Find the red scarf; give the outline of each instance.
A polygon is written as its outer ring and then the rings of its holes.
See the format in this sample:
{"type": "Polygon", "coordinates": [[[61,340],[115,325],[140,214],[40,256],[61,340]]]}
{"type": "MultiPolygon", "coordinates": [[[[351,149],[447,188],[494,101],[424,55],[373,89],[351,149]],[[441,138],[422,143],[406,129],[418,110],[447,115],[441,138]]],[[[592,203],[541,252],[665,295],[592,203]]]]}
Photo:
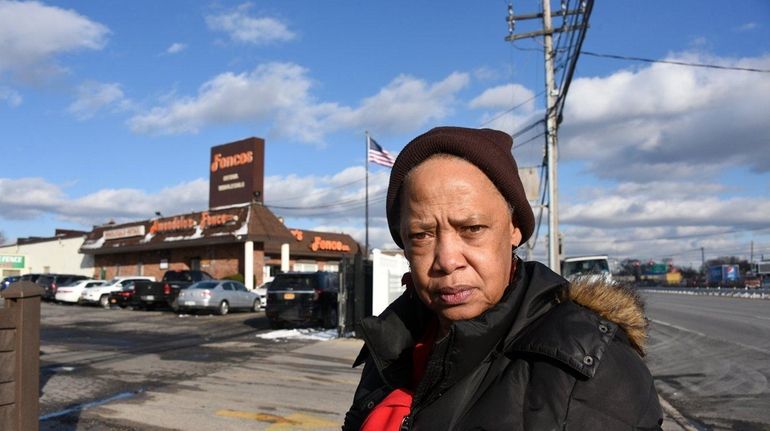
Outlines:
{"type": "Polygon", "coordinates": [[[361,427],[361,431],[394,431],[399,429],[405,416],[410,413],[414,389],[422,378],[424,374],[430,354],[434,345],[438,324],[434,319],[429,325],[422,339],[414,346],[412,357],[413,364],[410,388],[398,388],[385,397],[370,413],[361,427]]]}

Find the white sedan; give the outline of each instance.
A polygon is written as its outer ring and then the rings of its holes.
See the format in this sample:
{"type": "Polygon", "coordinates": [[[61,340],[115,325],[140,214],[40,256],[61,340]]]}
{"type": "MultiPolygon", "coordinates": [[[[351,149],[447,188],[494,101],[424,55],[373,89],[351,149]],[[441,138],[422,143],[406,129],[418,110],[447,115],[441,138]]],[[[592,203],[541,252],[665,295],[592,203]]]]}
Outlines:
{"type": "Polygon", "coordinates": [[[90,279],[83,280],[80,280],[68,285],[58,287],[55,297],[55,300],[60,302],[75,303],[80,302],[82,293],[85,289],[97,286],[102,286],[107,284],[107,281],[90,279]]]}

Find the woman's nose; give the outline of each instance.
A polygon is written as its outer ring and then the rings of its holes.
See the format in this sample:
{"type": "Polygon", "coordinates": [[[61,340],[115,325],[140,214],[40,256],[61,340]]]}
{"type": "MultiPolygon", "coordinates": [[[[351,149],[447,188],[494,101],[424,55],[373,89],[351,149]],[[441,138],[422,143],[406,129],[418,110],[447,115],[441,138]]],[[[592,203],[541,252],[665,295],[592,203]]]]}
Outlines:
{"type": "Polygon", "coordinates": [[[449,274],[465,266],[466,262],[463,252],[463,241],[456,235],[441,235],[437,240],[434,255],[433,270],[446,274],[449,274]]]}

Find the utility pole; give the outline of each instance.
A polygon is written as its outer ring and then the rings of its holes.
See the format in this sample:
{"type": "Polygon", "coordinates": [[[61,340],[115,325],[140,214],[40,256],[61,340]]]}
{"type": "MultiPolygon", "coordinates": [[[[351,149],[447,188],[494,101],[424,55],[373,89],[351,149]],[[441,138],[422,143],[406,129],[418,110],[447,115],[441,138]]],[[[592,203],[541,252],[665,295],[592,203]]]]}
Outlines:
{"type": "Polygon", "coordinates": [[[704,274],[706,273],[705,260],[705,254],[704,247],[701,247],[702,266],[702,270],[704,274]]]}
{"type": "MultiPolygon", "coordinates": [[[[548,220],[549,231],[548,236],[548,265],[555,273],[560,273],[560,249],[558,195],[558,117],[560,113],[558,109],[560,89],[556,88],[554,77],[554,62],[555,52],[553,48],[553,34],[558,33],[579,30],[585,31],[587,24],[573,25],[563,25],[555,30],[552,25],[552,17],[559,16],[565,18],[569,15],[585,14],[586,6],[584,1],[580,9],[569,11],[566,7],[566,2],[562,1],[562,7],[560,11],[552,14],[550,0],[542,0],[543,13],[520,15],[514,15],[513,6],[509,3],[507,19],[509,34],[504,40],[511,42],[521,39],[543,36],[545,76],[546,111],[545,124],[547,176],[549,202],[547,206],[549,215],[548,220]],[[542,18],[543,30],[518,34],[513,34],[516,21],[521,20],[542,18]]],[[[574,54],[574,58],[571,65],[573,70],[579,51],[579,46],[574,54]]],[[[562,97],[566,96],[566,90],[562,97]]]]}

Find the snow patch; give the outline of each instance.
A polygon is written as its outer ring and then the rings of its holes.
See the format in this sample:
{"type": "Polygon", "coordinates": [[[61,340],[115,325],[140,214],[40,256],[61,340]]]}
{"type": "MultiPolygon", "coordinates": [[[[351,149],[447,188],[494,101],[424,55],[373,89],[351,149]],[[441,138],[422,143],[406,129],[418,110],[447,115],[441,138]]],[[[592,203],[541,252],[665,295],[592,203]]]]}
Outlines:
{"type": "Polygon", "coordinates": [[[336,329],[331,329],[325,330],[308,328],[306,329],[301,328],[299,329],[294,329],[278,330],[257,334],[258,338],[278,340],[281,339],[294,339],[317,340],[324,341],[338,338],[338,333],[336,329]]]}

